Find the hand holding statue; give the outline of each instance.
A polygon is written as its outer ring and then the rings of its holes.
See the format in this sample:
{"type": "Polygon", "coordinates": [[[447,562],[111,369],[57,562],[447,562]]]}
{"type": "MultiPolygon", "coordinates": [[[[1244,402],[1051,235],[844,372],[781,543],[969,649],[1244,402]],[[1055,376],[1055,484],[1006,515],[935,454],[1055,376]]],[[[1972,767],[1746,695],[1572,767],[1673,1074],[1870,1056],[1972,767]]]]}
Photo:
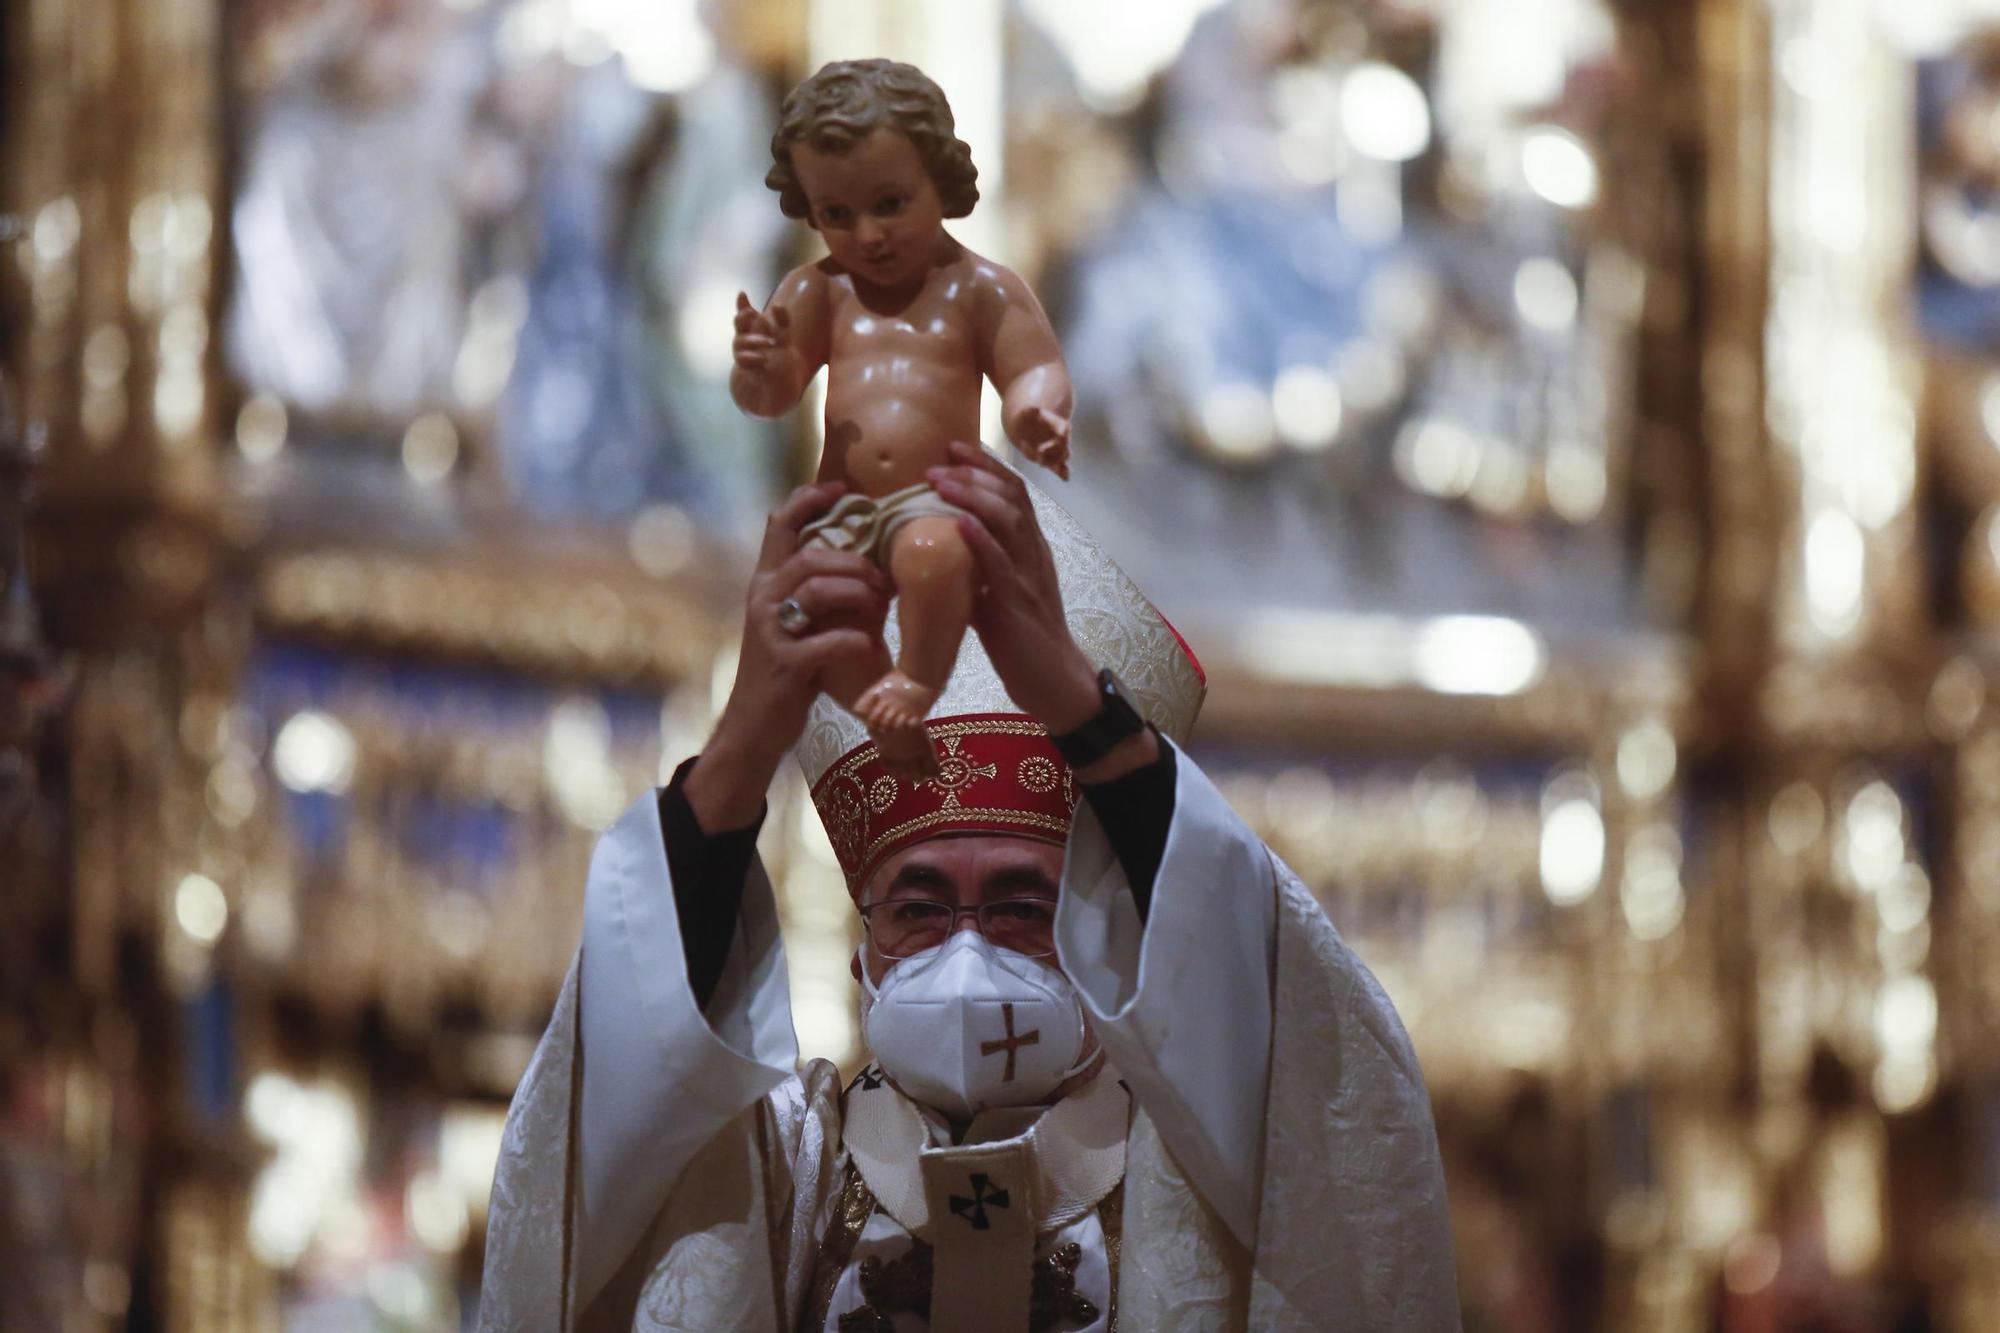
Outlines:
{"type": "Polygon", "coordinates": [[[799,548],[799,529],[838,500],[842,485],[822,482],[797,489],[769,516],[756,570],[748,588],[736,679],[713,736],[686,780],[687,799],[704,831],[715,833],[747,826],[756,818],[771,780],[802,731],[823,674],[853,664],[873,666],[882,652],[880,635],[889,600],[888,580],[880,568],[859,556],[822,548],[799,548]]]}
{"type": "MultiPolygon", "coordinates": [[[[1095,665],[1076,641],[1070,629],[1053,555],[1038,522],[1026,481],[980,446],[956,441],[950,447],[950,465],[931,469],[927,474],[941,496],[966,511],[958,525],[977,566],[980,585],[971,623],[998,677],[1016,703],[1058,737],[1076,730],[1094,717],[1102,703],[1095,665]]],[[[1157,739],[1146,730],[1076,774],[1084,782],[1108,781],[1158,757],[1157,739]]]]}

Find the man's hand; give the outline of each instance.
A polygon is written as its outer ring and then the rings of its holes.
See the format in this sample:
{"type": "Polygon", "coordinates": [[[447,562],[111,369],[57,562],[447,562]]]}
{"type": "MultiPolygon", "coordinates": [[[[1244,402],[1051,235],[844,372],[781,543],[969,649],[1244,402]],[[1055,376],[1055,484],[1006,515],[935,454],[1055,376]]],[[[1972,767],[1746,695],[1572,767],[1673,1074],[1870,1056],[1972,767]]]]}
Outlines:
{"type": "Polygon", "coordinates": [[[941,498],[970,512],[958,524],[978,564],[982,586],[975,600],[971,624],[979,636],[999,678],[1017,704],[1058,735],[1075,729],[1095,715],[1099,707],[1094,667],[1069,632],[1051,552],[1037,522],[1025,482],[978,446],[957,442],[950,445],[951,466],[932,469],[926,474],[941,498]]]}
{"type": "Polygon", "coordinates": [[[740,654],[734,686],[711,740],[685,781],[685,792],[702,830],[712,834],[746,826],[756,818],[773,774],[802,731],[822,673],[832,664],[873,655],[891,594],[887,576],[869,559],[820,547],[799,549],[799,530],[833,505],[845,488],[838,482],[802,486],[771,514],[747,597],[740,654]],[[788,598],[797,601],[812,623],[796,636],[778,624],[779,605],[788,598]]]}
{"type": "MultiPolygon", "coordinates": [[[[1043,724],[1052,736],[1062,736],[1094,718],[1102,706],[1095,668],[1068,629],[1053,557],[1040,529],[1025,482],[978,446],[955,441],[949,447],[953,466],[930,469],[926,474],[941,498],[970,512],[958,524],[979,566],[983,585],[976,596],[971,623],[1000,679],[1014,701],[1043,724]]],[[[1149,727],[1123,740],[1098,760],[1076,771],[1076,779],[1087,784],[1113,780],[1160,758],[1159,739],[1149,727]]]]}

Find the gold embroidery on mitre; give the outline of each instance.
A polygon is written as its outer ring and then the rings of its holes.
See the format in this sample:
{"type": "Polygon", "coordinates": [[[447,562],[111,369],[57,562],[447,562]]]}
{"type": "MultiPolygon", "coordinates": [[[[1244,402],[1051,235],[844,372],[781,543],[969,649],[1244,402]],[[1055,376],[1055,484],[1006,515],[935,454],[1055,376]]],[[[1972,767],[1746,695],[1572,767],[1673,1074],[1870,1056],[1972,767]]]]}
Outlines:
{"type": "MultiPolygon", "coordinates": [[[[867,798],[880,780],[866,781],[863,774],[881,763],[879,750],[871,741],[858,746],[824,773],[812,794],[843,868],[853,874],[874,861],[892,843],[947,823],[985,823],[1008,826],[1053,842],[1066,841],[1076,800],[1072,775],[1066,765],[1054,765],[1061,774],[1065,815],[1000,808],[969,808],[956,799],[958,793],[979,777],[998,778],[997,765],[989,763],[973,768],[969,757],[959,753],[964,738],[975,736],[1046,738],[1046,729],[1038,722],[1019,716],[963,718],[927,724],[926,731],[946,748],[946,755],[971,770],[957,776],[947,772],[941,807],[868,837],[867,798]]],[[[917,785],[939,790],[933,779],[917,785]]]]}
{"type": "Polygon", "coordinates": [[[884,848],[911,835],[945,824],[964,826],[985,823],[1007,825],[1045,835],[1047,841],[1066,842],[1071,821],[1037,812],[998,808],[986,809],[961,807],[940,809],[904,822],[874,838],[858,861],[859,865],[872,864],[884,848]]]}
{"type": "Polygon", "coordinates": [[[1040,795],[1053,791],[1062,779],[1058,765],[1045,755],[1032,755],[1022,760],[1018,766],[1017,778],[1021,786],[1029,792],[1040,795]]]}
{"type": "MultiPolygon", "coordinates": [[[[1021,737],[1047,737],[1045,726],[1024,717],[974,717],[926,724],[926,730],[933,740],[950,744],[953,738],[972,736],[999,735],[1021,737]]],[[[829,768],[821,777],[821,783],[828,783],[839,777],[857,778],[864,769],[881,764],[879,748],[871,741],[859,745],[829,768]]]]}
{"type": "Polygon", "coordinates": [[[887,776],[877,778],[869,787],[868,800],[869,810],[878,815],[885,813],[896,800],[900,786],[895,778],[887,776]]]}
{"type": "Polygon", "coordinates": [[[962,735],[951,735],[944,738],[944,753],[938,756],[939,770],[936,776],[923,780],[919,785],[927,786],[943,795],[943,809],[956,809],[960,807],[959,793],[981,778],[997,778],[999,770],[996,763],[976,764],[969,753],[961,753],[962,735]]]}
{"type": "Polygon", "coordinates": [[[860,793],[860,783],[843,774],[825,794],[821,810],[831,842],[839,859],[846,863],[856,862],[868,840],[867,816],[860,793]]]}

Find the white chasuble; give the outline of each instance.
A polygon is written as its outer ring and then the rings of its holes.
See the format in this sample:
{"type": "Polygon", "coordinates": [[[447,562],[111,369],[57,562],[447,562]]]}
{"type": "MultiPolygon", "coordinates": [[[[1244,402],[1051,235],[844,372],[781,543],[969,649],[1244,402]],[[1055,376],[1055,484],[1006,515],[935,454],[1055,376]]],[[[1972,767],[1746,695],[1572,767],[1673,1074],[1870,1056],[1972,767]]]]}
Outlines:
{"type": "Polygon", "coordinates": [[[866,1071],[844,1098],[831,1065],[815,1060],[798,1073],[771,889],[760,866],[750,871],[730,960],[704,1014],[689,990],[656,802],[649,792],[605,835],[592,861],[580,953],[511,1109],[494,1187],[480,1315],[482,1330],[970,1330],[1021,1314],[1051,1330],[1456,1330],[1458,1306],[1440,1164],[1422,1075],[1392,1007],[1302,886],[1233,814],[1192,761],[1180,754],[1173,821],[1145,922],[1087,802],[1078,804],[1056,922],[1059,954],[1114,1067],[1040,1115],[990,1113],[952,1147],[919,1110],[866,1071]]]}

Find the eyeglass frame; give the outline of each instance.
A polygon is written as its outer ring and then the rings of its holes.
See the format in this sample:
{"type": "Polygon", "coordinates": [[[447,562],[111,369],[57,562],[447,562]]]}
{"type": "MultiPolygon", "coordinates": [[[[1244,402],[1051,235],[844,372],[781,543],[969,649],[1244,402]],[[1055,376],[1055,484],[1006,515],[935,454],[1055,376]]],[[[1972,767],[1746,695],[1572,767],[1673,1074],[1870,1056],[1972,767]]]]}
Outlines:
{"type": "MultiPolygon", "coordinates": [[[[952,915],[941,942],[948,942],[956,932],[959,916],[970,912],[978,923],[980,913],[990,908],[1025,902],[1045,904],[1053,909],[1059,906],[1059,899],[1051,897],[1016,896],[996,899],[971,906],[961,906],[930,898],[889,898],[866,904],[857,904],[857,911],[864,923],[864,932],[870,944],[881,957],[900,961],[940,945],[929,945],[905,954],[889,954],[876,939],[870,913],[878,908],[918,903],[948,909],[952,915]]],[[[1031,953],[1017,949],[1012,950],[1032,958],[1054,957],[1057,951],[1052,933],[1047,951],[1031,953]]],[[[982,937],[992,941],[981,921],[976,928],[982,937]]]]}

